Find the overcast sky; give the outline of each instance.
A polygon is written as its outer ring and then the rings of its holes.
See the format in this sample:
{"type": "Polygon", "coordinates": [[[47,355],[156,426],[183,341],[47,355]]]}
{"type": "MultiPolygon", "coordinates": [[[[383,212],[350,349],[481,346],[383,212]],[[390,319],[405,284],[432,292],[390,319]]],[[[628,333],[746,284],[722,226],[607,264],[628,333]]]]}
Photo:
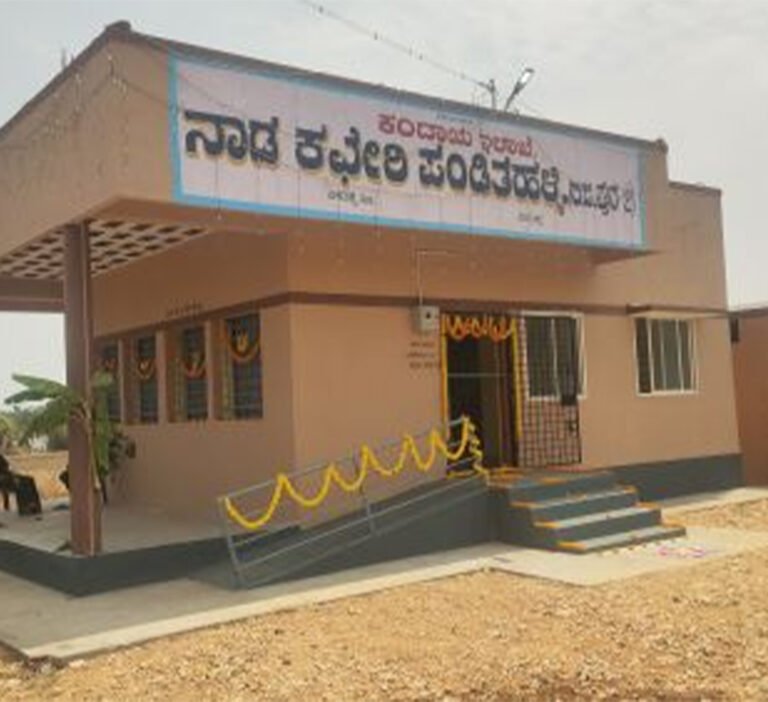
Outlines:
{"type": "MultiPolygon", "coordinates": [[[[325,7],[423,52],[434,59],[480,79],[495,77],[504,93],[527,64],[537,72],[521,97],[521,112],[651,139],[662,137],[668,142],[671,178],[722,187],[730,304],[768,302],[768,230],[761,213],[768,191],[768,0],[753,0],[457,0],[323,0],[325,7]]],[[[165,0],[54,0],[0,0],[0,123],[4,123],[59,70],[62,50],[77,54],[110,22],[127,18],[136,30],[364,80],[471,102],[484,97],[472,85],[417,61],[319,14],[299,0],[165,0]]],[[[0,399],[11,390],[10,372],[19,371],[63,377],[62,322],[56,315],[25,316],[0,314],[0,399]]]]}

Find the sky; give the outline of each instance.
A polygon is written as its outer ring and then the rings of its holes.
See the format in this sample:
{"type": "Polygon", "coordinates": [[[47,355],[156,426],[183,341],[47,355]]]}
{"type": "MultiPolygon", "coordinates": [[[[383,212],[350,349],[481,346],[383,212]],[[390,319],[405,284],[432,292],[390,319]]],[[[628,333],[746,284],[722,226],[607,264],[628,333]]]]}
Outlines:
{"type": "MultiPolygon", "coordinates": [[[[504,97],[524,67],[532,66],[536,73],[517,103],[522,113],[650,139],[663,138],[669,145],[670,178],[722,188],[729,303],[735,305],[768,302],[768,278],[763,261],[768,260],[768,229],[760,215],[768,189],[768,29],[768,3],[764,0],[541,0],[322,0],[323,7],[455,69],[454,73],[436,69],[319,13],[305,0],[0,0],[0,124],[6,121],[59,71],[62,53],[77,54],[112,21],[128,19],[135,30],[270,60],[467,102],[488,102],[481,89],[453,75],[457,71],[482,80],[495,78],[504,97]]],[[[59,316],[0,314],[0,399],[13,390],[12,371],[63,378],[63,325],[59,316]]]]}

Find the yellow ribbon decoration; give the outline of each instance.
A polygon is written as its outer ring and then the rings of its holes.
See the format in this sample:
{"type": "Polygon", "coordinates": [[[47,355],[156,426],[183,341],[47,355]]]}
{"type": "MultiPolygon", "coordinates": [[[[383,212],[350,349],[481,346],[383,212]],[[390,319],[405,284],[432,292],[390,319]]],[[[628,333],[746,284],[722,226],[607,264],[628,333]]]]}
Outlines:
{"type": "Polygon", "coordinates": [[[303,508],[314,509],[324,502],[334,484],[346,493],[357,492],[362,486],[369,472],[373,471],[386,478],[395,477],[405,468],[408,458],[412,456],[415,468],[421,472],[430,471],[440,454],[449,461],[456,461],[466,453],[473,458],[472,468],[487,478],[488,472],[482,465],[483,456],[475,426],[467,416],[462,421],[462,437],[456,449],[451,450],[439,430],[433,429],[429,434],[429,453],[426,458],[422,457],[413,435],[404,435],[397,461],[391,468],[386,468],[368,445],[364,443],[359,452],[360,468],[357,477],[350,481],[344,478],[336,463],[330,463],[324,470],[321,485],[315,494],[309,497],[302,494],[294,485],[288,475],[282,472],[277,475],[271,498],[264,512],[257,519],[250,519],[241,513],[229,497],[223,498],[223,504],[229,518],[243,528],[252,531],[260,529],[271,520],[285,494],[303,508]]]}
{"type": "Polygon", "coordinates": [[[455,315],[444,315],[443,320],[443,331],[445,335],[456,341],[461,341],[470,336],[476,339],[489,338],[496,343],[506,340],[514,334],[514,327],[504,315],[496,321],[491,315],[483,315],[482,319],[475,316],[464,317],[457,314],[455,315]]]}

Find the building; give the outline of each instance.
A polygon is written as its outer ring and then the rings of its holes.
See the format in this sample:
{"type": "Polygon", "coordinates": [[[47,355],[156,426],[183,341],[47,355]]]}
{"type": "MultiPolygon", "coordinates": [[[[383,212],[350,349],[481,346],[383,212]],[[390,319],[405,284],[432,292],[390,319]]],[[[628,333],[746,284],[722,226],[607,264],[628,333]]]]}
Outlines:
{"type": "Polygon", "coordinates": [[[737,412],[745,482],[752,485],[768,485],[768,434],[766,430],[768,423],[768,375],[765,371],[766,351],[768,347],[768,306],[754,306],[733,311],[731,315],[731,335],[737,412]]]}
{"type": "MultiPolygon", "coordinates": [[[[487,465],[525,468],[614,469],[646,495],[676,494],[739,484],[741,473],[727,317],[719,190],[668,180],[666,144],[510,114],[286,67],[139,34],[122,22],[112,25],[0,130],[0,303],[3,309],[66,311],[68,382],[85,389],[89,368],[104,367],[118,378],[110,407],[138,448],[114,487],[116,501],[177,514],[214,514],[216,495],[273,477],[276,471],[342,455],[362,442],[373,443],[469,414],[479,425],[487,465]]],[[[91,502],[82,436],[72,442],[73,505],[91,502]]],[[[88,509],[73,509],[75,549],[88,554],[88,509]]]]}

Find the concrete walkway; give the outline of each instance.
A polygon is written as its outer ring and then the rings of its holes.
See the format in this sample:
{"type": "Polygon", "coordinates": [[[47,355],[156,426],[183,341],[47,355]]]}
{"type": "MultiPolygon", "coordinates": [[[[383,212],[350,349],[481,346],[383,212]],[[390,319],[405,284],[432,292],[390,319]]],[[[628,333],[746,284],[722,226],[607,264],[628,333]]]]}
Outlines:
{"type": "MultiPolygon", "coordinates": [[[[580,586],[594,585],[669,569],[682,567],[768,545],[768,533],[720,529],[689,528],[687,537],[599,554],[577,555],[544,552],[501,544],[492,544],[384,563],[295,582],[251,590],[233,592],[201,580],[186,579],[116,591],[77,599],[11,576],[0,574],[0,640],[31,658],[48,656],[66,660],[173,634],[253,616],[444,577],[488,569],[544,578],[580,586]]],[[[667,512],[767,498],[768,489],[758,496],[753,492],[734,491],[680,504],[667,512]]]]}

